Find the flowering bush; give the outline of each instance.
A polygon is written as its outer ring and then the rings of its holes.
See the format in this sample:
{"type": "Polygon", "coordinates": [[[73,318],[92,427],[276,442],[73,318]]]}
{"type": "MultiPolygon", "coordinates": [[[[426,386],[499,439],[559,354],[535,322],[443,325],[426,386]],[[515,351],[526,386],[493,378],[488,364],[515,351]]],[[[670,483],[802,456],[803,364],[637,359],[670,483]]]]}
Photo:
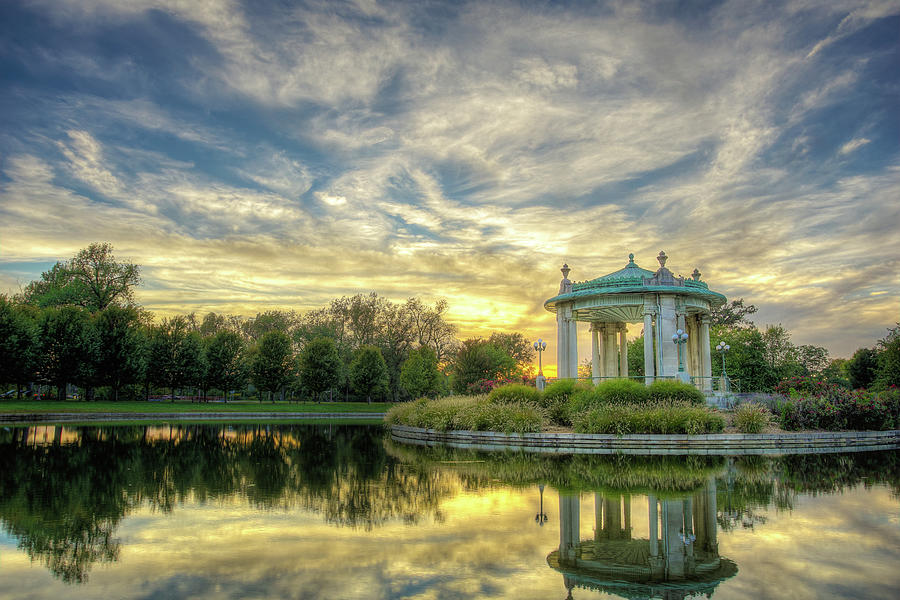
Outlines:
{"type": "Polygon", "coordinates": [[[807,388],[815,391],[800,391],[796,388],[789,388],[789,397],[779,405],[779,423],[784,430],[814,429],[835,430],[884,430],[893,428],[900,424],[900,394],[887,392],[879,394],[858,390],[851,391],[837,386],[819,382],[807,388]]]}
{"type": "Polygon", "coordinates": [[[832,388],[839,387],[821,380],[813,376],[796,376],[781,380],[775,387],[775,392],[787,396],[794,390],[801,395],[817,395],[826,392],[832,388]]]}
{"type": "Polygon", "coordinates": [[[466,388],[466,395],[479,395],[488,394],[497,388],[512,384],[519,384],[534,387],[535,383],[535,378],[530,378],[526,376],[512,378],[482,379],[470,384],[466,388]]]}

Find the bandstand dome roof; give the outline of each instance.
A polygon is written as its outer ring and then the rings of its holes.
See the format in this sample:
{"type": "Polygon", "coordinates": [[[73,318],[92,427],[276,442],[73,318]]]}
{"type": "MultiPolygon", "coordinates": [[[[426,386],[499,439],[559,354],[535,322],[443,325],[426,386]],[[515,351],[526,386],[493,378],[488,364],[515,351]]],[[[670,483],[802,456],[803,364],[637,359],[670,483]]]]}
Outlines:
{"type": "Polygon", "coordinates": [[[637,321],[642,318],[634,308],[643,302],[644,294],[666,294],[682,296],[692,300],[697,310],[704,306],[709,309],[721,306],[726,302],[725,296],[709,289],[707,283],[700,280],[701,274],[696,268],[690,278],[676,277],[665,266],[667,257],[663,251],[657,256],[661,267],[655,272],[642,268],[635,263],[633,254],[629,254],[629,262],[621,269],[594,279],[572,283],[567,280],[569,269],[565,264],[562,270],[564,277],[559,294],[545,301],[544,306],[548,311],[556,312],[558,304],[572,303],[577,320],[606,320],[637,321]],[[632,310],[615,310],[631,306],[632,310]]]}

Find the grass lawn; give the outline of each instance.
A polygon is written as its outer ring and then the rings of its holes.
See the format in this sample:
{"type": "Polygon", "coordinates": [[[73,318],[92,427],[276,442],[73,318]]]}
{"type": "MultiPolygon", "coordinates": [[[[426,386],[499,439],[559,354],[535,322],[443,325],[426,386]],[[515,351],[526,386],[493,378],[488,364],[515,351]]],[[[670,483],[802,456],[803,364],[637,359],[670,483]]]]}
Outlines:
{"type": "Polygon", "coordinates": [[[12,401],[1,400],[0,405],[0,414],[67,413],[115,413],[119,414],[140,413],[286,413],[306,412],[325,413],[343,412],[350,413],[385,413],[390,407],[391,403],[328,402],[324,403],[302,402],[291,403],[283,402],[263,402],[193,403],[184,401],[169,402],[165,401],[103,402],[68,401],[12,401]]]}

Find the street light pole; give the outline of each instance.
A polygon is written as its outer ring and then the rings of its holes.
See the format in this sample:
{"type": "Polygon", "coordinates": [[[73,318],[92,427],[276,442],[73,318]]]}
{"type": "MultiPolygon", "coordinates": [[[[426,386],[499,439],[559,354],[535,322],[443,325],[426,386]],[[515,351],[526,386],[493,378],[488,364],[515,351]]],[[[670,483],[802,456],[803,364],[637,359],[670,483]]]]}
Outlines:
{"type": "Polygon", "coordinates": [[[539,372],[536,378],[536,385],[537,389],[542,391],[544,388],[546,379],[542,372],[542,353],[546,348],[546,343],[540,337],[539,340],[533,343],[534,349],[538,352],[539,360],[539,372]]]}
{"type": "Polygon", "coordinates": [[[725,363],[725,355],[730,349],[730,345],[726,344],[724,341],[720,341],[716,347],[716,351],[720,353],[722,360],[722,373],[720,389],[721,392],[727,392],[726,385],[728,380],[726,372],[725,363]]]}
{"type": "Polygon", "coordinates": [[[688,341],[688,333],[679,328],[672,337],[672,341],[676,344],[678,354],[679,366],[678,371],[683,374],[684,371],[684,366],[682,356],[682,346],[688,341]]]}

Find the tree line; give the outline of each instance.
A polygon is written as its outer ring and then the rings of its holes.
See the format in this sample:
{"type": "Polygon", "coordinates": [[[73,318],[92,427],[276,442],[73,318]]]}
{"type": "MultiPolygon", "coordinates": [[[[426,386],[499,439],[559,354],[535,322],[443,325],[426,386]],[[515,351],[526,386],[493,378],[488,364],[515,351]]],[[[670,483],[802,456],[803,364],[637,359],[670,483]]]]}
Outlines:
{"type": "Polygon", "coordinates": [[[444,299],[430,305],[417,298],[394,303],[372,292],[334,299],[327,306],[301,314],[291,310],[270,310],[249,318],[211,312],[201,317],[193,313],[155,321],[152,315],[134,302],[133,288],[140,284],[140,266],[116,260],[110,244],[92,244],[68,261],[60,261],[11,299],[0,295],[0,382],[16,385],[16,397],[35,384],[55,387],[57,399],[64,400],[71,385],[81,388],[85,399],[135,399],[163,391],[173,398],[185,389],[204,399],[212,393],[225,399],[252,390],[259,399],[397,400],[466,391],[476,382],[529,375],[534,351],[521,333],[495,333],[488,339],[457,340],[455,326],[446,319],[448,304],[444,299]]]}

